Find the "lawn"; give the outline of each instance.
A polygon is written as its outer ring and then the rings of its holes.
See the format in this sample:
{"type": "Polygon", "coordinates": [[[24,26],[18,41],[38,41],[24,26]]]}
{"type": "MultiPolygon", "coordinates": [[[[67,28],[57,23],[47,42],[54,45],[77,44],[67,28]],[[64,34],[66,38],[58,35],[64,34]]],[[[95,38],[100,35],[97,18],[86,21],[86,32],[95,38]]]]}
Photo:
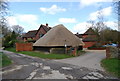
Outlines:
{"type": "Polygon", "coordinates": [[[65,54],[45,54],[42,52],[28,51],[22,51],[18,52],[14,49],[16,48],[6,48],[5,50],[11,51],[17,53],[19,53],[27,55],[41,58],[48,59],[61,59],[73,57],[74,56],[72,56],[65,54]]]}
{"type": "Polygon", "coordinates": [[[106,71],[118,77],[120,77],[120,65],[119,67],[120,63],[120,60],[115,58],[112,58],[108,59],[104,59],[100,62],[102,62],[102,66],[106,69],[106,71]]]}
{"type": "Polygon", "coordinates": [[[9,65],[13,63],[12,62],[11,59],[6,56],[6,55],[1,52],[0,53],[0,67],[4,67],[9,65]]]}

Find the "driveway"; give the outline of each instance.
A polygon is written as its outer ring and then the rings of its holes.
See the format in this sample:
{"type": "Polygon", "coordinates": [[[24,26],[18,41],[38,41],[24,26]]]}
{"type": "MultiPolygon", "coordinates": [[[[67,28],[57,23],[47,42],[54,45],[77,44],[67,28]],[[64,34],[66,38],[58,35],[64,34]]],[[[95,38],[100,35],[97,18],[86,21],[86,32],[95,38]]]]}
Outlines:
{"type": "Polygon", "coordinates": [[[105,54],[106,51],[104,50],[86,50],[86,53],[85,54],[78,57],[65,59],[61,60],[55,60],[55,61],[69,64],[76,65],[82,67],[84,67],[96,69],[103,71],[105,70],[101,67],[100,62],[100,61],[106,57],[105,54]]]}
{"type": "Polygon", "coordinates": [[[3,50],[0,50],[1,51],[3,52],[13,60],[13,64],[7,67],[3,68],[2,69],[2,78],[5,79],[30,79],[31,81],[35,79],[109,79],[113,78],[112,79],[115,77],[111,77],[111,76],[101,71],[88,68],[84,67],[82,67],[75,65],[68,64],[54,61],[55,60],[43,59],[35,57],[27,56],[28,55],[19,54],[3,50]]]}

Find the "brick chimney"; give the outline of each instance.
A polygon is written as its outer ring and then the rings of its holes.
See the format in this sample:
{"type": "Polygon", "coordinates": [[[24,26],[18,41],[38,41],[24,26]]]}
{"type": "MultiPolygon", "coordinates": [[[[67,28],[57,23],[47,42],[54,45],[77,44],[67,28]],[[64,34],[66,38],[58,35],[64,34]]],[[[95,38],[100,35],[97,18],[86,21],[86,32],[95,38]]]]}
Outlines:
{"type": "Polygon", "coordinates": [[[48,26],[48,23],[46,23],[46,26],[48,26]]]}

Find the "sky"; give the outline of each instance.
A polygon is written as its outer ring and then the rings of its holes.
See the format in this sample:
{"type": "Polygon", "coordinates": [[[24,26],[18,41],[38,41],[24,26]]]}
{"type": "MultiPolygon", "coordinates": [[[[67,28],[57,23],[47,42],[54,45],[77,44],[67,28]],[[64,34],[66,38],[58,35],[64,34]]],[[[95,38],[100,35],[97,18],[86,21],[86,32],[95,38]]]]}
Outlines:
{"type": "Polygon", "coordinates": [[[81,34],[85,32],[91,25],[91,24],[87,22],[91,20],[97,21],[97,16],[99,11],[102,11],[104,16],[105,21],[104,23],[109,27],[115,30],[119,30],[118,29],[115,22],[116,17],[115,19],[113,4],[111,0],[97,0],[99,1],[93,0],[73,0],[75,1],[69,0],[64,1],[60,0],[56,1],[54,0],[50,1],[46,0],[45,1],[39,0],[33,1],[35,0],[12,0],[9,2],[10,16],[7,17],[8,22],[10,26],[15,25],[19,25],[23,27],[25,32],[27,32],[31,30],[37,30],[40,26],[42,24],[46,25],[44,24],[48,23],[50,27],[53,27],[59,24],[63,24],[67,29],[74,33],[78,33],[77,32],[81,34]]]}

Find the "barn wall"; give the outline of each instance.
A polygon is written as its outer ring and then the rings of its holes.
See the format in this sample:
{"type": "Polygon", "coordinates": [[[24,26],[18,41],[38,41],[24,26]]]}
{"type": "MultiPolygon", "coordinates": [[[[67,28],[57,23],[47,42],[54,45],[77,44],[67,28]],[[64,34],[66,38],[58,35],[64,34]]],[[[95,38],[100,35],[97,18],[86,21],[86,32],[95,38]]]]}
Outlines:
{"type": "MultiPolygon", "coordinates": [[[[50,47],[45,47],[33,46],[33,49],[39,51],[53,53],[60,54],[64,54],[66,50],[66,48],[64,46],[50,47]]],[[[69,47],[67,47],[67,53],[71,53],[72,50],[70,45],[69,47]]],[[[79,45],[78,50],[82,50],[83,48],[84,47],[80,46],[79,45]]]]}
{"type": "Polygon", "coordinates": [[[52,48],[48,47],[40,47],[34,46],[33,49],[34,50],[45,52],[50,52],[50,49],[52,48]]]}

